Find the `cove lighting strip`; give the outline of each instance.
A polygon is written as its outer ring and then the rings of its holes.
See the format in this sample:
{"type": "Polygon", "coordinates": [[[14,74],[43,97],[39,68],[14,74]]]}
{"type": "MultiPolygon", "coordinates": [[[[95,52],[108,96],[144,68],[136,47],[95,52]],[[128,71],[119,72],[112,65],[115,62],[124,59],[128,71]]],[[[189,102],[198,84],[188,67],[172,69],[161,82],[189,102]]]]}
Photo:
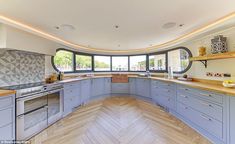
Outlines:
{"type": "Polygon", "coordinates": [[[118,54],[123,53],[134,53],[132,52],[138,53],[136,52],[141,53],[139,52],[145,53],[148,51],[152,51],[156,49],[161,48],[175,44],[186,39],[194,36],[201,33],[206,30],[224,22],[231,19],[235,17],[235,12],[232,13],[227,15],[203,27],[195,30],[187,34],[181,36],[175,39],[161,44],[146,48],[139,49],[125,50],[109,50],[101,49],[91,48],[77,44],[70,42],[56,36],[50,34],[34,27],[24,23],[18,21],[8,17],[4,16],[0,14],[0,22],[29,32],[45,38],[56,42],[64,45],[70,47],[78,49],[82,49],[88,51],[111,53],[113,54],[118,53],[118,54]]]}

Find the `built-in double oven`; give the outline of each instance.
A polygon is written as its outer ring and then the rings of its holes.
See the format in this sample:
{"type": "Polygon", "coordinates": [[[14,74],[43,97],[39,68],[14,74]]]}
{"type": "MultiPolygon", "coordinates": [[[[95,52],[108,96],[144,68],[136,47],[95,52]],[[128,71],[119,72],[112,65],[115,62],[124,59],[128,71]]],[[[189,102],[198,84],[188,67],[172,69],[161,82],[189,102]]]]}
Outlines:
{"type": "Polygon", "coordinates": [[[16,111],[17,114],[16,133],[17,140],[25,140],[31,137],[37,133],[44,129],[58,120],[62,117],[63,109],[63,101],[62,103],[63,95],[63,87],[59,86],[49,90],[46,90],[42,92],[35,94],[30,95],[30,94],[24,97],[18,98],[16,101],[17,108],[16,111]]]}

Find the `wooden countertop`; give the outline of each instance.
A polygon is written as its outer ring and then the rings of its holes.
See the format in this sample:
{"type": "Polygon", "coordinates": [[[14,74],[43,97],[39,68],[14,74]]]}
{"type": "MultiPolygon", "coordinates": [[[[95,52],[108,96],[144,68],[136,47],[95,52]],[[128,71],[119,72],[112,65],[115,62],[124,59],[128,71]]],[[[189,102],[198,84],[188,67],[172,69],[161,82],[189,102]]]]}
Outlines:
{"type": "Polygon", "coordinates": [[[235,88],[227,88],[222,86],[222,83],[221,85],[217,84],[213,84],[200,82],[190,81],[182,81],[175,79],[170,79],[158,77],[142,77],[134,76],[130,76],[128,77],[139,78],[143,78],[159,80],[167,82],[172,82],[183,85],[188,86],[193,88],[197,88],[210,91],[216,92],[228,95],[235,96],[235,88]]]}
{"type": "Polygon", "coordinates": [[[110,78],[113,76],[111,75],[102,75],[104,76],[98,75],[100,76],[96,76],[82,77],[70,78],[62,80],[63,81],[59,81],[59,83],[66,83],[78,81],[83,80],[89,79],[102,78],[110,78]]]}
{"type": "Polygon", "coordinates": [[[0,90],[0,97],[11,95],[17,93],[13,90],[0,90]]]}
{"type": "MultiPolygon", "coordinates": [[[[203,82],[191,81],[182,81],[175,79],[169,79],[161,77],[140,77],[136,75],[128,75],[129,78],[139,78],[150,79],[163,81],[167,82],[171,82],[183,85],[194,88],[203,89],[201,90],[206,90],[214,92],[216,92],[232,96],[235,96],[235,88],[226,88],[222,86],[222,84],[207,83],[203,82]]],[[[107,75],[101,75],[89,77],[79,77],[66,79],[59,82],[60,83],[64,83],[73,82],[81,80],[91,79],[96,78],[103,78],[105,77],[110,78],[113,76],[109,74],[107,75]]]]}

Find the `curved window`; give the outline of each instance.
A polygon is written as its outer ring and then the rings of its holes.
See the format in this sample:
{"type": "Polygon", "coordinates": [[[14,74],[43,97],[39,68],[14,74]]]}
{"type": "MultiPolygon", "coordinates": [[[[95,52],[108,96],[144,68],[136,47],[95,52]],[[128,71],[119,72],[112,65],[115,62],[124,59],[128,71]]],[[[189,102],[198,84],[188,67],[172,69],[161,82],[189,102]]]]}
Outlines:
{"type": "Polygon", "coordinates": [[[161,53],[163,54],[157,54],[149,55],[149,70],[152,71],[161,72],[165,72],[167,70],[167,66],[166,59],[167,58],[166,53],[161,53]]]}
{"type": "Polygon", "coordinates": [[[111,61],[111,57],[109,56],[94,56],[94,71],[110,71],[111,69],[111,63],[110,65],[111,61]]]}
{"type": "Polygon", "coordinates": [[[130,71],[146,71],[146,55],[139,55],[137,56],[130,56],[130,71]]]}
{"type": "Polygon", "coordinates": [[[55,67],[58,71],[65,72],[72,72],[73,70],[73,52],[68,51],[64,50],[59,50],[53,58],[53,62],[55,67]]]}
{"type": "Polygon", "coordinates": [[[77,54],[75,55],[76,63],[76,71],[91,71],[92,69],[92,56],[79,54],[77,54]]]}
{"type": "Polygon", "coordinates": [[[188,59],[193,56],[189,49],[182,47],[173,49],[154,53],[139,55],[115,55],[111,56],[107,55],[95,55],[77,52],[64,49],[58,49],[55,56],[52,59],[52,64],[55,70],[63,72],[92,72],[92,71],[97,72],[104,72],[108,71],[119,72],[117,71],[123,72],[127,71],[134,72],[144,72],[148,70],[152,72],[168,72],[169,66],[173,71],[175,73],[184,73],[191,68],[192,62],[188,59]]]}
{"type": "Polygon", "coordinates": [[[128,71],[128,56],[112,56],[112,71],[128,71]]]}
{"type": "Polygon", "coordinates": [[[192,64],[192,62],[188,59],[193,56],[192,55],[190,51],[186,48],[179,48],[172,50],[168,51],[168,68],[171,67],[171,69],[172,69],[174,73],[182,73],[186,72],[191,66],[192,64]]]}

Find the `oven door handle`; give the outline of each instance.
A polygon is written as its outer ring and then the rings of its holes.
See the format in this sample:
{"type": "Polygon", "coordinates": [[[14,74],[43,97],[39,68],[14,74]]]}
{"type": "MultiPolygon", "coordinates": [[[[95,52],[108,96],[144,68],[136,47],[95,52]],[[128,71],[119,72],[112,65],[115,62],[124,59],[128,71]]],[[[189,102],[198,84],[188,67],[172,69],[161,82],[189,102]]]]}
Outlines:
{"type": "Polygon", "coordinates": [[[24,118],[22,117],[26,115],[29,114],[42,109],[48,108],[48,105],[43,105],[45,106],[42,106],[27,112],[19,115],[18,114],[17,118],[21,118],[19,119],[24,118]]]}
{"type": "Polygon", "coordinates": [[[42,93],[34,95],[33,95],[21,98],[18,98],[17,101],[25,101],[33,99],[44,96],[46,96],[46,93],[42,93]]]}
{"type": "Polygon", "coordinates": [[[54,90],[46,92],[47,95],[50,94],[62,91],[64,89],[62,88],[60,89],[54,90]]]}

